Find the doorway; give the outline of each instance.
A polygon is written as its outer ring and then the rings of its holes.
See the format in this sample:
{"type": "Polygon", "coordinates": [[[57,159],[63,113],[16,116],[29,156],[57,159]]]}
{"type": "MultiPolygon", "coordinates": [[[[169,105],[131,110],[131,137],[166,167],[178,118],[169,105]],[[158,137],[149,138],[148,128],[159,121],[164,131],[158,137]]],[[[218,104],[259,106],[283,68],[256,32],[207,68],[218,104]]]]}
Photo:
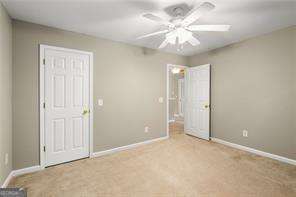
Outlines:
{"type": "Polygon", "coordinates": [[[88,157],[92,151],[92,114],[93,109],[92,104],[92,70],[93,54],[89,52],[44,45],[40,45],[40,164],[42,168],[49,166],[71,161],[88,157]]]}
{"type": "Polygon", "coordinates": [[[175,137],[176,135],[183,134],[184,132],[184,105],[185,99],[184,101],[185,91],[185,85],[184,81],[185,77],[185,72],[186,66],[174,65],[168,65],[168,98],[168,112],[169,132],[170,136],[175,137]]]}
{"type": "Polygon", "coordinates": [[[184,134],[186,134],[203,139],[209,140],[210,136],[210,64],[203,65],[194,67],[189,67],[177,65],[167,65],[167,83],[168,87],[167,96],[168,109],[167,113],[168,119],[168,135],[175,137],[184,134]]]}

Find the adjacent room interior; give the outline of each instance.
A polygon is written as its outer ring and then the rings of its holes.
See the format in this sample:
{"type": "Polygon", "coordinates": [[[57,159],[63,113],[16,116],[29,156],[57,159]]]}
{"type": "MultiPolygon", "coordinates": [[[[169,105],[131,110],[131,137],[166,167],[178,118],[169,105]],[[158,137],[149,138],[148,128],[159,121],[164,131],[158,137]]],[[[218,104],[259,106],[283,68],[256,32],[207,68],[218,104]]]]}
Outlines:
{"type": "Polygon", "coordinates": [[[168,99],[168,110],[169,112],[167,116],[168,116],[169,128],[169,136],[181,134],[185,133],[184,132],[184,100],[185,92],[184,87],[185,70],[186,66],[174,65],[170,65],[169,63],[167,71],[167,76],[169,76],[169,80],[167,81],[168,87],[169,92],[167,97],[168,99]]]}
{"type": "Polygon", "coordinates": [[[171,197],[176,196],[197,197],[202,196],[296,197],[296,1],[246,0],[242,1],[214,0],[208,2],[189,0],[150,0],[128,1],[122,0],[82,1],[50,0],[36,1],[0,0],[0,196],[12,191],[21,196],[36,197],[45,196],[74,196],[123,197],[144,196],[155,197],[164,196],[171,197]]]}

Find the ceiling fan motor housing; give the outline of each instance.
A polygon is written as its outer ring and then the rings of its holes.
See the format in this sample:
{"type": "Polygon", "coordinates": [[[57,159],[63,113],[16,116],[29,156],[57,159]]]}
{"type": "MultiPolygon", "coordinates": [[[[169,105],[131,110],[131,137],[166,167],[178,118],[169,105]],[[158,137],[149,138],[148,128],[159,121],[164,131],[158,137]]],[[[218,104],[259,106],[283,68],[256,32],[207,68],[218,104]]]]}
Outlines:
{"type": "Polygon", "coordinates": [[[192,8],[186,4],[184,3],[180,4],[178,4],[176,5],[170,6],[164,9],[164,10],[169,16],[174,17],[184,17],[192,8]]]}

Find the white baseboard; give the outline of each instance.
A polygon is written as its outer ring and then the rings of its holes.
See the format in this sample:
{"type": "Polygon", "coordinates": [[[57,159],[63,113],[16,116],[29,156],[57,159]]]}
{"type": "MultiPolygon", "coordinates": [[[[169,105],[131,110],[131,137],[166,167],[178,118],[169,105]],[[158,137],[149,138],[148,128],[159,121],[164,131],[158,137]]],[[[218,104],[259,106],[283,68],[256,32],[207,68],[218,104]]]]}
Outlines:
{"type": "MultiPolygon", "coordinates": [[[[291,159],[277,155],[269,153],[255,149],[244,146],[229,142],[216,138],[211,138],[212,141],[215,142],[228,146],[238,149],[242,150],[262,156],[277,160],[282,162],[289,163],[289,164],[296,165],[296,160],[291,159]]],[[[162,137],[137,143],[132,144],[108,150],[98,152],[94,152],[91,156],[92,158],[110,154],[134,148],[140,146],[163,140],[167,139],[170,137],[168,136],[164,136],[166,137],[162,137]]],[[[2,185],[1,188],[3,188],[7,187],[12,178],[17,176],[42,170],[41,166],[37,165],[38,166],[34,166],[26,168],[15,170],[10,172],[9,174],[2,185]]]]}
{"type": "Polygon", "coordinates": [[[215,142],[228,146],[238,149],[246,151],[252,153],[262,156],[277,160],[283,162],[288,163],[294,165],[296,165],[296,160],[291,159],[281,156],[269,153],[255,149],[248,147],[244,146],[229,142],[216,138],[211,138],[212,141],[215,142]]]}
{"type": "MultiPolygon", "coordinates": [[[[129,145],[116,148],[104,151],[96,152],[91,155],[91,157],[97,157],[105,155],[110,154],[121,151],[126,150],[137,147],[143,145],[152,143],[158,141],[168,139],[168,136],[164,136],[166,137],[162,137],[150,140],[129,145]]],[[[5,180],[1,187],[2,188],[3,188],[7,187],[12,178],[18,176],[25,174],[34,172],[42,170],[42,167],[39,165],[35,166],[16,170],[11,171],[7,178],[5,180]]]]}
{"type": "Polygon", "coordinates": [[[12,171],[12,176],[14,177],[29,173],[30,173],[42,170],[41,166],[39,165],[35,165],[37,166],[27,167],[29,168],[24,168],[12,171]]]}
{"type": "Polygon", "coordinates": [[[5,181],[2,185],[1,188],[3,188],[7,187],[12,178],[15,177],[25,174],[34,172],[38,171],[42,169],[40,166],[33,166],[31,167],[25,168],[11,171],[9,175],[7,177],[5,181]]]}
{"type": "Polygon", "coordinates": [[[6,188],[13,177],[13,171],[11,171],[5,180],[1,187],[2,188],[6,188]]]}
{"type": "Polygon", "coordinates": [[[128,145],[119,147],[112,149],[107,150],[98,152],[94,152],[91,157],[93,158],[95,157],[99,157],[101,156],[110,154],[118,152],[125,150],[131,149],[136,147],[152,143],[158,141],[164,140],[170,138],[167,136],[163,137],[162,137],[154,139],[141,142],[128,145]]]}
{"type": "MultiPolygon", "coordinates": [[[[158,141],[164,140],[170,138],[167,136],[158,138],[150,140],[149,140],[142,142],[131,144],[126,146],[118,147],[113,149],[97,152],[94,153],[90,156],[93,157],[97,157],[105,155],[110,154],[121,151],[126,150],[137,147],[143,145],[152,143],[158,141]]],[[[42,167],[39,165],[35,166],[16,170],[11,171],[10,173],[5,180],[1,187],[2,188],[3,188],[7,187],[12,178],[18,176],[25,174],[34,172],[42,170],[42,167]]]]}

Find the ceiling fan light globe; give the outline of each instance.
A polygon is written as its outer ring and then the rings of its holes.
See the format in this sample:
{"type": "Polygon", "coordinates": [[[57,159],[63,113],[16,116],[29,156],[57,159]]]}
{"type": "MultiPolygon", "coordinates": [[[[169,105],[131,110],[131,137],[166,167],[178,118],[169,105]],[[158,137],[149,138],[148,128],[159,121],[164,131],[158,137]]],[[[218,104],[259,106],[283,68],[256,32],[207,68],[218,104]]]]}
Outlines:
{"type": "Polygon", "coordinates": [[[180,73],[181,69],[179,68],[174,68],[170,71],[174,74],[176,74],[180,73]]]}
{"type": "Polygon", "coordinates": [[[192,32],[189,31],[183,28],[178,28],[177,32],[177,36],[178,38],[179,44],[183,44],[187,41],[192,37],[192,32]]]}

